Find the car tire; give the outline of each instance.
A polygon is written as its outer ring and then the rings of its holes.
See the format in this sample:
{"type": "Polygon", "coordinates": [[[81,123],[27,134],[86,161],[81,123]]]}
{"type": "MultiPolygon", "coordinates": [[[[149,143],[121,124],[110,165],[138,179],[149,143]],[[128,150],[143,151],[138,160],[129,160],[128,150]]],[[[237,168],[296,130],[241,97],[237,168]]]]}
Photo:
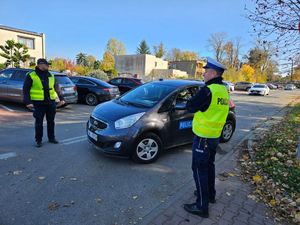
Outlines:
{"type": "Polygon", "coordinates": [[[159,136],[153,133],[147,133],[142,135],[137,139],[137,140],[134,145],[134,150],[132,156],[133,161],[137,162],[138,163],[147,164],[155,162],[159,157],[162,151],[163,145],[161,140],[159,136]]]}
{"type": "Polygon", "coordinates": [[[85,101],[87,105],[93,106],[97,105],[99,101],[98,100],[97,96],[93,93],[88,93],[85,98],[85,101]]]}
{"type": "Polygon", "coordinates": [[[247,87],[246,89],[247,93],[250,89],[250,87],[247,87]]]}
{"type": "Polygon", "coordinates": [[[229,141],[231,138],[234,132],[235,128],[234,122],[233,121],[229,119],[230,120],[227,120],[224,126],[221,134],[220,141],[221,143],[225,143],[229,141]]]}

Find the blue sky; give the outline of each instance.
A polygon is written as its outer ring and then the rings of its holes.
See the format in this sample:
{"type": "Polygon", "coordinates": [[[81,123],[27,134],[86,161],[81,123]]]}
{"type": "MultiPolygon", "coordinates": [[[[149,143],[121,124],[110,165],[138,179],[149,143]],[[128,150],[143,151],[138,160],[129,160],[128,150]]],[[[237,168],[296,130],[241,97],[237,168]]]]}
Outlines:
{"type": "Polygon", "coordinates": [[[207,46],[207,40],[212,33],[219,32],[226,32],[229,38],[241,37],[244,54],[254,45],[255,38],[252,34],[250,23],[245,17],[245,6],[252,7],[251,0],[168,0],[97,0],[74,1],[68,0],[61,1],[55,0],[50,1],[22,0],[1,0],[0,24],[13,27],[39,32],[46,34],[46,54],[48,58],[63,57],[74,59],[76,54],[80,52],[95,55],[98,59],[102,58],[106,43],[112,37],[122,41],[126,46],[127,54],[134,54],[139,43],[144,38],[151,47],[162,41],[167,49],[176,48],[198,52],[201,56],[210,55],[207,46]]]}

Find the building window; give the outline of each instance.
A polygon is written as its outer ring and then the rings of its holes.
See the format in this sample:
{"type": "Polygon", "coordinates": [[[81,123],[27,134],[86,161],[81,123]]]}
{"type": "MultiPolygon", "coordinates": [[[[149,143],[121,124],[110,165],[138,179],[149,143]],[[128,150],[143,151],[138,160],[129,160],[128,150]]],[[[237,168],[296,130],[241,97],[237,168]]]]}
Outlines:
{"type": "Polygon", "coordinates": [[[35,66],[36,64],[36,58],[34,57],[30,57],[28,61],[29,61],[29,66],[35,66]]]}
{"type": "Polygon", "coordinates": [[[156,61],[155,63],[155,67],[157,67],[158,63],[156,61]]]}
{"type": "Polygon", "coordinates": [[[27,48],[31,49],[35,49],[34,40],[33,38],[30,38],[18,36],[18,42],[25,45],[27,48]]]}

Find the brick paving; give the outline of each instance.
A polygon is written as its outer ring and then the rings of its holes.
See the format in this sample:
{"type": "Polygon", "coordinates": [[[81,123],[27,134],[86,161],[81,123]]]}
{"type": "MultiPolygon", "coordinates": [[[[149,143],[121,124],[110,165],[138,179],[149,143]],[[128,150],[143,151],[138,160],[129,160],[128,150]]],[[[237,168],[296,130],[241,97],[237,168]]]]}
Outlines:
{"type": "Polygon", "coordinates": [[[205,219],[185,212],[182,205],[186,203],[191,203],[195,202],[195,198],[193,194],[194,189],[194,185],[174,203],[159,213],[155,219],[151,221],[148,225],[276,225],[280,224],[272,219],[269,209],[261,202],[257,202],[248,197],[251,192],[251,188],[249,184],[243,182],[240,178],[240,170],[237,164],[237,152],[229,158],[217,165],[217,169],[216,188],[217,193],[216,200],[216,204],[210,204],[209,208],[209,218],[205,219]],[[231,176],[225,177],[219,174],[224,172],[228,173],[231,172],[231,176]]]}

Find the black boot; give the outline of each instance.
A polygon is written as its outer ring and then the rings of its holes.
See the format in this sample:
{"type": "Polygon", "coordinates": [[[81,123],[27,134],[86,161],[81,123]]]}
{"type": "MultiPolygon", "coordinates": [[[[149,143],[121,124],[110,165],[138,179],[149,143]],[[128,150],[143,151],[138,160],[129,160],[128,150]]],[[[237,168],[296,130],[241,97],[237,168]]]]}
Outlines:
{"type": "Polygon", "coordinates": [[[42,147],[42,142],[39,141],[38,143],[37,141],[35,146],[38,148],[42,147]]]}
{"type": "MultiPolygon", "coordinates": [[[[216,202],[215,198],[209,198],[209,203],[213,203],[212,204],[216,203],[216,202]]],[[[196,191],[195,189],[194,194],[197,198],[197,190],[196,191]]]]}
{"type": "Polygon", "coordinates": [[[184,204],[184,209],[188,212],[192,214],[197,215],[204,218],[208,218],[209,216],[208,210],[204,210],[198,209],[197,205],[195,204],[197,203],[192,203],[194,204],[184,204]]]}
{"type": "Polygon", "coordinates": [[[54,138],[55,139],[49,139],[49,143],[56,144],[60,143],[54,138]]]}

